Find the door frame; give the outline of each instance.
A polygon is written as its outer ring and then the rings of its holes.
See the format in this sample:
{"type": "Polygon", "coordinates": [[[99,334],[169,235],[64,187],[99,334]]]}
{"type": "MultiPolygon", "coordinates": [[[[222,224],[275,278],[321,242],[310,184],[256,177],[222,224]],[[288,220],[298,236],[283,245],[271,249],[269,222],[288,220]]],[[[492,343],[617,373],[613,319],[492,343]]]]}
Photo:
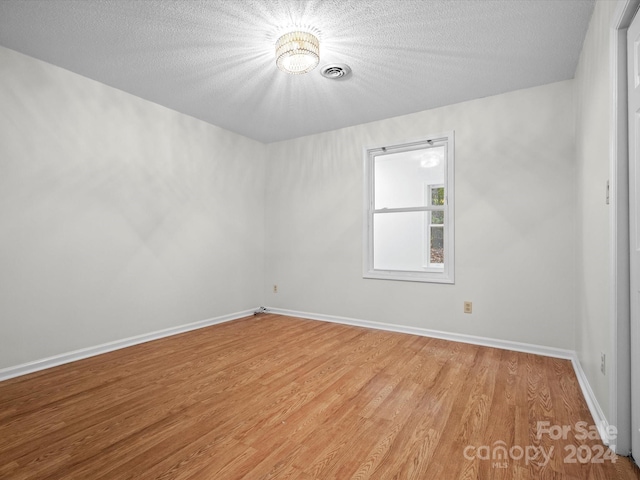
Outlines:
{"type": "Polygon", "coordinates": [[[609,362],[609,424],[616,426],[618,432],[615,440],[616,452],[621,455],[629,455],[631,450],[631,368],[630,345],[630,273],[629,226],[628,124],[627,115],[628,104],[627,85],[627,30],[640,4],[640,0],[619,0],[613,15],[610,33],[610,72],[612,103],[610,142],[610,292],[610,323],[612,361],[609,362]]]}

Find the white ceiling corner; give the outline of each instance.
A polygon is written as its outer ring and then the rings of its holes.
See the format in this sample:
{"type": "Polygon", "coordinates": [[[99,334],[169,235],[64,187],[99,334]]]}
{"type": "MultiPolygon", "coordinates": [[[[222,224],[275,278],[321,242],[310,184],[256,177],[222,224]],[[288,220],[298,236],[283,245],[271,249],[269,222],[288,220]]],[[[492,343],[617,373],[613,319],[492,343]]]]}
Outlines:
{"type": "Polygon", "coordinates": [[[359,124],[515,90],[573,78],[595,0],[128,0],[1,0],[0,5],[0,45],[10,48],[232,131],[268,143],[359,124]],[[278,35],[291,26],[313,27],[320,37],[320,66],[330,63],[347,63],[354,72],[348,80],[334,81],[321,77],[319,68],[305,75],[293,76],[280,72],[275,66],[274,45],[278,35]]]}

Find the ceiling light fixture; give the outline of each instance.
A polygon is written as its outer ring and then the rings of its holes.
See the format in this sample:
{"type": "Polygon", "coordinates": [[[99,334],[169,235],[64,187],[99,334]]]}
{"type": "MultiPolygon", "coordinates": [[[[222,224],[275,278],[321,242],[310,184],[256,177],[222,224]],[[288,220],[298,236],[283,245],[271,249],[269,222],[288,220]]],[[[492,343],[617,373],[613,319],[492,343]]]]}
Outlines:
{"type": "Polygon", "coordinates": [[[319,64],[319,42],[317,37],[310,33],[301,31],[293,31],[283,35],[276,41],[276,63],[279,69],[290,74],[304,74],[314,69],[319,64]]]}

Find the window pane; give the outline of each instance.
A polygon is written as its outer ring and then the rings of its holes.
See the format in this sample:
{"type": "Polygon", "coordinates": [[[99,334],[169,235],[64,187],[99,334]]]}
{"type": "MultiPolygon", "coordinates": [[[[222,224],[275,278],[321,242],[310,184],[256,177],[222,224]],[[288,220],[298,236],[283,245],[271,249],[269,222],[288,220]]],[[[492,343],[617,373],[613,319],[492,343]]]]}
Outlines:
{"type": "Polygon", "coordinates": [[[430,263],[440,264],[444,263],[444,230],[442,226],[431,226],[430,229],[431,242],[430,243],[430,263]]]}
{"type": "Polygon", "coordinates": [[[426,193],[425,186],[444,184],[445,146],[437,146],[396,153],[376,155],[374,159],[374,209],[426,206],[430,203],[434,205],[444,205],[444,187],[434,188],[431,193],[432,199],[426,193]]]}
{"type": "Polygon", "coordinates": [[[434,211],[433,213],[432,211],[431,223],[433,224],[437,224],[442,225],[444,222],[444,212],[442,211],[434,211]]]}
{"type": "Polygon", "coordinates": [[[401,213],[380,213],[374,215],[374,250],[373,254],[374,260],[374,268],[384,270],[425,271],[425,263],[427,263],[426,252],[428,248],[428,241],[425,234],[428,230],[426,224],[428,212],[405,212],[401,213]]]}
{"type": "Polygon", "coordinates": [[[444,187],[433,187],[431,190],[431,205],[444,205],[444,187]]]}

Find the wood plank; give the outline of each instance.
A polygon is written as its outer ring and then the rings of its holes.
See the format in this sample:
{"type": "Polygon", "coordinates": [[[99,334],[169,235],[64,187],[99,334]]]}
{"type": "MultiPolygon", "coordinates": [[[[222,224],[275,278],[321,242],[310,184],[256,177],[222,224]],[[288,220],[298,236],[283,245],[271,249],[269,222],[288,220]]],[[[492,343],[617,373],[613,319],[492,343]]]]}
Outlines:
{"type": "Polygon", "coordinates": [[[14,480],[51,479],[159,479],[163,480],[269,478],[310,480],[317,479],[547,479],[607,479],[640,480],[640,471],[627,459],[569,463],[571,448],[594,457],[602,446],[600,438],[582,438],[575,425],[591,426],[592,420],[569,361],[397,333],[267,314],[197,330],[0,382],[0,477],[14,480]],[[539,421],[552,428],[569,428],[562,438],[537,432],[539,421]],[[552,452],[548,460],[512,455],[526,450],[552,452]],[[511,452],[507,458],[496,457],[500,446],[511,452]]]}

